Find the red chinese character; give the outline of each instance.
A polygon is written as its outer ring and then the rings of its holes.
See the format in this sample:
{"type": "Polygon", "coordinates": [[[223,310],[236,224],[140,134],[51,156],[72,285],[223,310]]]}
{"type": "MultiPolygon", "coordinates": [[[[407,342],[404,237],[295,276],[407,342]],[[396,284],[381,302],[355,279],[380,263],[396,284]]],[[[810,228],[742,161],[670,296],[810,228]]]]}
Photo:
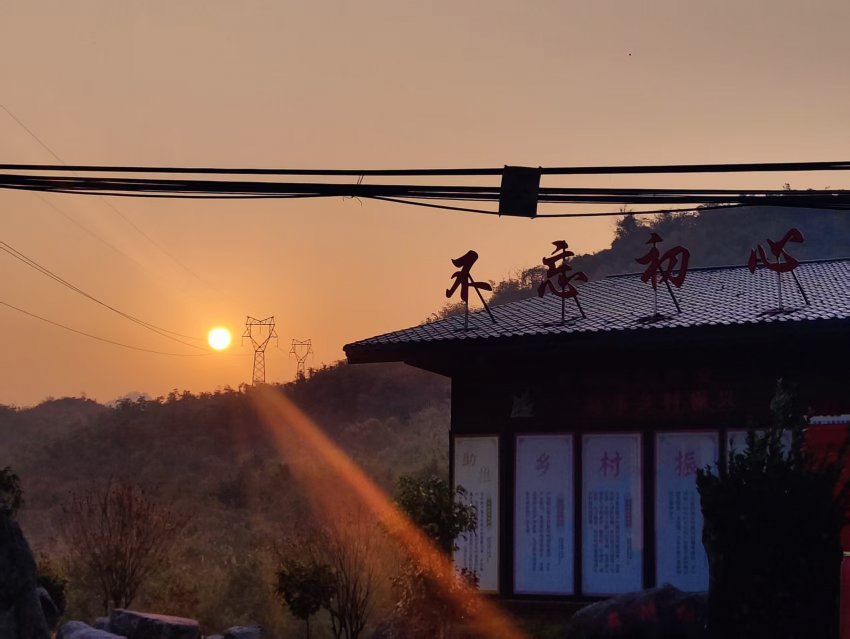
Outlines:
{"type": "Polygon", "coordinates": [[[696,457],[694,451],[683,452],[679,451],[676,456],[675,465],[675,471],[678,476],[687,476],[696,473],[697,469],[696,457]]]}
{"type": "Polygon", "coordinates": [[[570,273],[572,269],[567,260],[575,254],[568,250],[568,243],[563,240],[553,241],[555,248],[550,257],[544,257],[542,261],[547,268],[546,278],[538,288],[538,296],[543,297],[547,290],[561,299],[561,323],[564,323],[565,307],[565,299],[574,298],[582,317],[586,317],[578,300],[578,291],[572,283],[573,279],[578,282],[587,282],[588,278],[585,273],[578,271],[570,273]],[[556,288],[555,277],[557,284],[556,288]]]}
{"type": "Polygon", "coordinates": [[[798,260],[786,252],[785,247],[788,242],[802,243],[805,240],[802,234],[797,228],[791,228],[777,243],[769,239],[767,241],[771,253],[776,261],[770,261],[763,247],[759,245],[751,251],[750,257],[748,261],[748,267],[751,273],[754,273],[759,262],[763,264],[766,268],[774,272],[781,273],[785,273],[793,271],[799,264],[798,260]]]}
{"type": "Polygon", "coordinates": [[[477,251],[471,250],[459,258],[452,260],[453,265],[461,270],[454,272],[451,277],[455,279],[451,287],[446,290],[446,297],[450,299],[459,286],[461,290],[460,296],[462,301],[468,302],[468,289],[471,288],[492,291],[492,286],[486,282],[475,282],[471,275],[471,269],[478,258],[477,251]]]}
{"type": "Polygon", "coordinates": [[[604,477],[608,477],[609,470],[611,472],[611,476],[615,478],[619,476],[620,472],[620,466],[622,459],[620,454],[617,450],[614,456],[610,457],[607,451],[605,451],[600,461],[600,471],[604,477]]]}
{"type": "Polygon", "coordinates": [[[688,250],[682,246],[674,247],[661,254],[655,244],[664,241],[659,235],[653,232],[646,244],[652,244],[652,248],[647,254],[635,260],[639,263],[648,266],[640,278],[644,282],[651,282],[654,290],[658,283],[670,282],[678,288],[682,286],[686,276],[690,254],[688,250]]]}

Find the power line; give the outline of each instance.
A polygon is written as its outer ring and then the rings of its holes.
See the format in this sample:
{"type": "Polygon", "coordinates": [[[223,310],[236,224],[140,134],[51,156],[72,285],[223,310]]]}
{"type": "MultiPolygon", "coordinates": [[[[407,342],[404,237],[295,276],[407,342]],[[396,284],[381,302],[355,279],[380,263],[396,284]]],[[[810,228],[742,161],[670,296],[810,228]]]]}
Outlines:
{"type": "Polygon", "coordinates": [[[145,321],[121,310],[88,293],[72,283],[45,267],[4,241],[0,240],[0,249],[31,268],[101,306],[157,334],[187,346],[201,350],[206,350],[201,347],[179,338],[195,339],[199,338],[175,332],[145,321]]]}
{"type": "MultiPolygon", "coordinates": [[[[501,188],[497,186],[322,183],[144,178],[82,177],[0,174],[0,188],[106,195],[131,194],[206,198],[210,196],[273,197],[351,197],[441,201],[498,202],[501,196],[501,188]]],[[[652,206],[660,212],[668,212],[681,205],[738,206],[774,206],[844,210],[850,209],[850,191],[842,190],[711,189],[632,188],[548,187],[538,189],[537,200],[542,205],[558,204],[621,205],[652,206]]],[[[593,216],[597,213],[570,213],[574,217],[593,216]]],[[[474,212],[496,212],[468,208],[474,212]]]]}
{"type": "MultiPolygon", "coordinates": [[[[379,176],[388,177],[421,176],[501,176],[503,168],[411,169],[304,169],[282,168],[231,168],[209,167],[159,167],[128,165],[62,165],[18,164],[0,164],[0,170],[27,171],[39,170],[44,171],[98,172],[109,173],[136,173],[238,175],[289,175],[312,176],[379,176]]],[[[539,170],[544,175],[593,175],[640,174],[778,172],[837,171],[850,170],[850,161],[831,161],[827,162],[733,163],[660,165],[543,167],[539,170]]]]}
{"type": "MultiPolygon", "coordinates": [[[[167,251],[149,235],[133,222],[113,204],[104,198],[101,193],[100,201],[115,213],[120,218],[135,231],[144,238],[156,248],[164,255],[199,281],[203,281],[200,276],[167,251]]],[[[61,165],[64,166],[66,171],[75,172],[73,168],[69,167],[55,151],[49,146],[31,129],[20,119],[11,112],[4,104],[0,103],[0,107],[27,133],[61,165]]]]}
{"type": "Polygon", "coordinates": [[[66,325],[49,319],[8,303],[0,300],[1,305],[21,313],[30,317],[74,333],[105,343],[136,351],[160,355],[183,357],[207,357],[211,353],[176,353],[160,351],[134,346],[102,337],[73,328],[66,325]]]}

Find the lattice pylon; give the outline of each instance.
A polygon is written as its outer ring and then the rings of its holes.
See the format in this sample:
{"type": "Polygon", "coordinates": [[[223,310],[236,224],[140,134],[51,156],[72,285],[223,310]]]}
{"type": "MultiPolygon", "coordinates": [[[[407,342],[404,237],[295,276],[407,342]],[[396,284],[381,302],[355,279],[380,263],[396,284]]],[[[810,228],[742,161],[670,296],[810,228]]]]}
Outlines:
{"type": "Polygon", "coordinates": [[[294,356],[297,363],[296,378],[301,378],[305,377],[306,369],[305,365],[308,356],[312,357],[313,353],[311,343],[311,339],[303,340],[299,340],[293,339],[291,344],[290,356],[294,356]]]}
{"type": "Polygon", "coordinates": [[[254,349],[254,356],[252,380],[252,385],[264,384],[266,380],[265,359],[265,350],[271,338],[277,341],[278,337],[275,328],[274,316],[259,320],[247,315],[246,324],[246,330],[242,337],[244,342],[245,338],[249,339],[254,349]]]}

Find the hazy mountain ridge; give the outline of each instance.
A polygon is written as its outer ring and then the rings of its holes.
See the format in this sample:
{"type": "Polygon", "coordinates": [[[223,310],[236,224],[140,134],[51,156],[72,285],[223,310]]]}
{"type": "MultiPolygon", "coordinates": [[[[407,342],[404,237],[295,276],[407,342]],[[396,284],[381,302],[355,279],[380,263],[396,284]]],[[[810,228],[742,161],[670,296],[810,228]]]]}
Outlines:
{"type": "MultiPolygon", "coordinates": [[[[264,548],[285,533],[306,510],[305,495],[309,487],[295,482],[244,390],[225,389],[210,393],[173,392],[162,398],[118,401],[113,407],[78,398],[51,399],[27,410],[0,406],[0,467],[11,465],[22,478],[27,504],[20,518],[36,550],[62,556],[56,528],[68,491],[85,489],[92,481],[125,476],[148,485],[193,518],[179,560],[139,602],[141,607],[197,617],[212,627],[228,623],[257,621],[278,629],[289,623],[276,602],[269,600],[264,548]]],[[[278,388],[317,423],[390,494],[400,472],[448,472],[449,380],[401,364],[349,365],[339,363],[312,371],[309,376],[278,388]]],[[[679,215],[643,222],[631,216],[620,220],[611,248],[592,255],[576,256],[572,266],[593,278],[641,269],[634,260],[647,251],[646,241],[652,229],[664,238],[661,250],[681,243],[691,250],[692,266],[744,264],[751,248],[766,238],[779,238],[790,226],[798,226],[806,236],[806,243],[788,247],[800,260],[850,255],[850,215],[838,212],[769,209],[735,209],[679,215]]],[[[543,267],[534,267],[496,285],[491,302],[496,304],[535,295],[543,274],[543,267]]],[[[80,616],[93,613],[86,602],[72,597],[71,606],[80,616]]],[[[446,315],[458,307],[449,306],[436,315],[446,315]]],[[[541,245],[541,258],[549,248],[541,245]]]]}

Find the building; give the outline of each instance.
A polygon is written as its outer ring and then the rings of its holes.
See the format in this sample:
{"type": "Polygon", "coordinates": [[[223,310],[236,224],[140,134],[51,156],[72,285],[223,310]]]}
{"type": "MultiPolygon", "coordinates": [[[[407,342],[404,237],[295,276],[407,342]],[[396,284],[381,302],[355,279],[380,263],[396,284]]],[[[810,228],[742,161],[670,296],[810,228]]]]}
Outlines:
{"type": "Polygon", "coordinates": [[[453,483],[463,485],[479,513],[479,531],[461,544],[455,562],[478,572],[482,589],[510,599],[580,600],[669,583],[688,591],[707,588],[707,562],[701,541],[702,519],[694,480],[696,469],[715,463],[731,444],[742,448],[745,429],[767,424],[778,378],[792,384],[812,416],[850,414],[850,259],[801,263],[793,273],[780,274],[764,268],[728,267],[691,270],[673,298],[673,289],[659,285],[657,291],[637,274],[610,277],[582,285],[579,295],[585,316],[567,299],[567,318],[561,323],[562,300],[549,294],[491,308],[495,323],[483,312],[470,313],[466,331],[462,315],[351,343],[344,348],[350,363],[401,361],[452,378],[451,451],[453,483]]]}

